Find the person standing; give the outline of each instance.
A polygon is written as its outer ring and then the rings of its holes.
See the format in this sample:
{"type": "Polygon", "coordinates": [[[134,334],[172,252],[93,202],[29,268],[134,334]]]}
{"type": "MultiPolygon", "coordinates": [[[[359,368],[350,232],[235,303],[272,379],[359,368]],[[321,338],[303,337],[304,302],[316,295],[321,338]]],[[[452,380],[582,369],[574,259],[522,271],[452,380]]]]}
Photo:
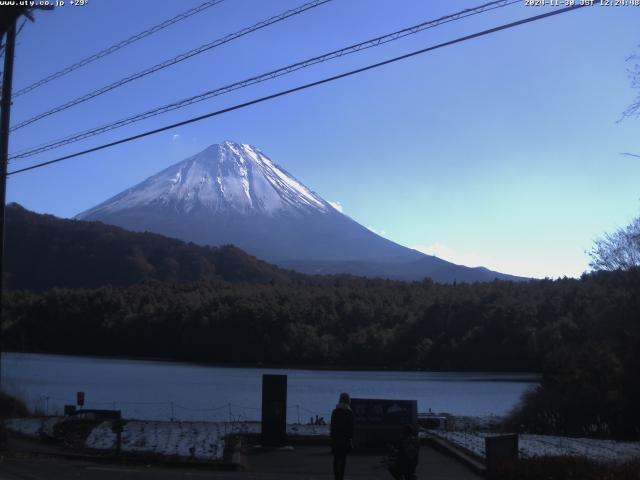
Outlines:
{"type": "Polygon", "coordinates": [[[352,449],[352,443],[354,431],[354,415],[350,405],[350,398],[348,393],[341,393],[337,404],[331,415],[331,423],[330,427],[331,437],[331,444],[333,456],[333,468],[335,480],[343,480],[346,467],[346,459],[347,455],[352,449]]]}

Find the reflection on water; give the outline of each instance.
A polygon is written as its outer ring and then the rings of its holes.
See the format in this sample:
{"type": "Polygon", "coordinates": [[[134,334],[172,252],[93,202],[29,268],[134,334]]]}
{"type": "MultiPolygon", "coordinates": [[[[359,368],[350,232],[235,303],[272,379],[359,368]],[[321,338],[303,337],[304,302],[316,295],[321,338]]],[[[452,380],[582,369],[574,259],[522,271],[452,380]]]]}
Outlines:
{"type": "Polygon", "coordinates": [[[262,373],[288,374],[288,420],[307,422],[315,414],[328,418],[340,392],[349,392],[353,397],[401,399],[417,399],[419,411],[448,412],[457,415],[504,415],[515,405],[523,392],[537,383],[539,377],[532,374],[492,373],[359,371],[306,370],[255,368],[223,368],[171,362],[14,353],[2,354],[2,384],[4,389],[24,399],[32,407],[48,409],[49,413],[61,412],[64,404],[74,404],[77,390],[86,392],[86,408],[114,408],[122,410],[125,417],[145,419],[216,420],[243,419],[260,419],[262,373]]]}

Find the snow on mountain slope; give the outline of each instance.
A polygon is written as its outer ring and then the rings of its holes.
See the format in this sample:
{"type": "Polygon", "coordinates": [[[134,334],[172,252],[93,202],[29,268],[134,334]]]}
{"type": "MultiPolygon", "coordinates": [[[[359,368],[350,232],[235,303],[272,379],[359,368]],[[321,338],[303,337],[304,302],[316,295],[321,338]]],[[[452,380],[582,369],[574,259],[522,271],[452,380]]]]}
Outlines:
{"type": "Polygon", "coordinates": [[[222,144],[212,146],[178,164],[172,166],[92,209],[77,215],[79,219],[90,218],[96,215],[116,212],[138,207],[156,205],[170,206],[183,213],[188,213],[198,206],[204,207],[213,213],[230,210],[237,214],[258,213],[270,215],[283,211],[294,212],[315,211],[325,213],[335,208],[295,179],[287,172],[275,164],[259,150],[251,146],[227,141],[222,144]]]}

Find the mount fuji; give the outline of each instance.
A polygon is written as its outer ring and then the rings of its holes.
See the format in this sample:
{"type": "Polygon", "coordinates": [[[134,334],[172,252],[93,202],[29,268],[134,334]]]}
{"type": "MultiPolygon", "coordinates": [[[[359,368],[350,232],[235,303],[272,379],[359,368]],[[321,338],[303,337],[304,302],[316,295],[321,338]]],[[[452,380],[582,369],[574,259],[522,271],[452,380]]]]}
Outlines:
{"type": "Polygon", "coordinates": [[[148,231],[203,245],[218,245],[233,244],[264,260],[307,273],[346,273],[402,279],[419,279],[430,276],[437,281],[483,281],[498,278],[521,279],[485,269],[459,266],[405,247],[377,235],[342,213],[279,166],[258,149],[249,145],[227,141],[212,146],[152,176],[135,186],[76,216],[79,220],[93,220],[115,225],[134,231],[148,231]]]}

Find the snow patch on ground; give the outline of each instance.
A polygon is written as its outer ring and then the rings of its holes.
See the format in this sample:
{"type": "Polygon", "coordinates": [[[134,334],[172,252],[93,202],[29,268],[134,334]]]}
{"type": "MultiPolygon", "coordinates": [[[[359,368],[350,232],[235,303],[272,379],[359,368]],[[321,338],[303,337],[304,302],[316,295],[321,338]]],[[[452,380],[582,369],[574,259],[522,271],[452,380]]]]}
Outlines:
{"type": "Polygon", "coordinates": [[[5,427],[14,432],[33,437],[45,437],[54,438],[54,427],[66,419],[64,417],[38,417],[34,418],[19,418],[9,419],[4,421],[5,427]]]}
{"type": "MultiPolygon", "coordinates": [[[[640,442],[623,442],[619,441],[529,434],[519,434],[519,451],[521,458],[529,458],[548,455],[565,455],[578,456],[604,462],[623,462],[640,458],[640,442]]],[[[440,431],[429,430],[431,435],[441,438],[466,449],[481,457],[485,457],[485,437],[495,435],[485,432],[440,431]]]]}
{"type": "MultiPolygon", "coordinates": [[[[201,460],[222,460],[224,448],[224,436],[233,431],[221,423],[193,422],[129,421],[124,424],[122,435],[122,451],[127,452],[143,453],[172,456],[176,456],[201,460]]],[[[107,450],[116,449],[116,436],[111,429],[111,422],[103,422],[92,430],[86,441],[86,447],[94,449],[107,450]]]]}
{"type": "MultiPolygon", "coordinates": [[[[236,434],[259,434],[261,430],[260,422],[196,422],[144,421],[125,421],[122,433],[122,451],[189,458],[197,460],[222,460],[226,436],[236,434]]],[[[53,437],[54,427],[68,417],[49,417],[47,418],[20,418],[5,420],[5,426],[12,431],[37,438],[53,437]]],[[[89,434],[85,443],[87,448],[99,450],[115,450],[117,438],[112,429],[112,422],[106,421],[97,425],[89,434]]],[[[295,436],[329,436],[329,425],[309,425],[289,424],[287,428],[287,434],[295,436]]]]}
{"type": "MultiPolygon", "coordinates": [[[[201,460],[222,460],[224,449],[224,438],[231,434],[259,434],[261,426],[259,422],[249,422],[245,423],[235,422],[177,422],[155,421],[127,421],[124,426],[122,434],[122,451],[127,452],[145,453],[159,455],[176,456],[201,460]]],[[[93,429],[86,441],[86,446],[93,449],[104,450],[111,450],[116,448],[116,436],[111,429],[111,422],[103,422],[93,429]]],[[[288,435],[327,436],[329,432],[329,426],[303,425],[287,425],[287,431],[288,435]]]]}
{"type": "Polygon", "coordinates": [[[44,419],[40,418],[16,418],[14,419],[9,419],[4,421],[6,428],[14,432],[29,436],[37,436],[41,435],[44,419]]]}

